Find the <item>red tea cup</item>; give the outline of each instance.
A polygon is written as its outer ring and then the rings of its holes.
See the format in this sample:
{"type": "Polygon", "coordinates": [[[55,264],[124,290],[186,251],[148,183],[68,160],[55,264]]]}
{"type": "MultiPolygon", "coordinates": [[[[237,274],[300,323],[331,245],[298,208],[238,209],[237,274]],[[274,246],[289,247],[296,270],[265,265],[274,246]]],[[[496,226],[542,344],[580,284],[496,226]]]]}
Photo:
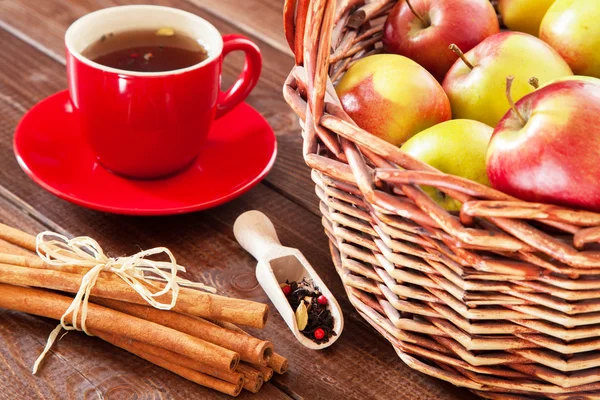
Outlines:
{"type": "Polygon", "coordinates": [[[262,59],[258,47],[248,39],[240,35],[226,35],[222,37],[215,27],[205,20],[191,13],[168,7],[140,5],[107,8],[85,15],[70,26],[65,35],[68,85],[72,104],[80,119],[82,131],[101,165],[116,173],[135,178],[157,178],[178,172],[190,164],[201,150],[214,119],[221,117],[245,99],[257,83],[261,71],[262,59]],[[162,72],[136,72],[111,68],[92,61],[81,55],[85,48],[106,34],[128,30],[156,29],[170,27],[199,41],[208,53],[208,58],[200,63],[186,68],[162,72]],[[223,57],[235,50],[244,51],[246,58],[242,74],[229,90],[222,92],[220,86],[223,57]]]}

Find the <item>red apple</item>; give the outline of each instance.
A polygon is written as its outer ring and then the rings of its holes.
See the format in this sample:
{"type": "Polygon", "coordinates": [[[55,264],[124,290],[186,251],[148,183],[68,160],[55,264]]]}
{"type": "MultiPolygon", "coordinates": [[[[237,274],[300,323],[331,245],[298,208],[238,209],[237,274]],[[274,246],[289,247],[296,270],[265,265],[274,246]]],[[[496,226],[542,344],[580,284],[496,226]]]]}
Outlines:
{"type": "Polygon", "coordinates": [[[360,59],[349,68],[335,88],[343,108],[359,127],[395,145],[400,145],[417,133],[441,122],[451,119],[451,110],[449,101],[441,86],[430,73],[409,58],[393,54],[377,54],[360,59]]]}
{"type": "Polygon", "coordinates": [[[489,0],[401,0],[392,9],[385,23],[383,41],[384,48],[387,53],[393,53],[406,56],[414,60],[430,72],[440,83],[449,69],[458,58],[456,54],[448,49],[450,44],[457,44],[465,53],[487,37],[499,32],[499,23],[494,9],[489,0]]]}
{"type": "Polygon", "coordinates": [[[487,173],[493,187],[523,200],[569,206],[596,211],[600,211],[600,80],[591,78],[583,80],[575,79],[558,81],[547,85],[527,95],[517,102],[500,121],[494,131],[487,151],[487,173]]]}

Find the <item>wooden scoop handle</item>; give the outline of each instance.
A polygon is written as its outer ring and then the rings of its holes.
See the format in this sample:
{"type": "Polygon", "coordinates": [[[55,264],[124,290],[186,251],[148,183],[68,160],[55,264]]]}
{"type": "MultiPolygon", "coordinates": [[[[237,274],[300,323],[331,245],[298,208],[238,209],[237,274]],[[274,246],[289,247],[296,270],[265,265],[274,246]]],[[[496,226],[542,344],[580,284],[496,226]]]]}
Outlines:
{"type": "Polygon", "coordinates": [[[252,210],[244,213],[238,217],[234,224],[233,228],[235,237],[241,246],[252,255],[258,261],[265,260],[268,254],[282,247],[274,227],[272,223],[266,215],[261,212],[256,210],[252,210]]]}

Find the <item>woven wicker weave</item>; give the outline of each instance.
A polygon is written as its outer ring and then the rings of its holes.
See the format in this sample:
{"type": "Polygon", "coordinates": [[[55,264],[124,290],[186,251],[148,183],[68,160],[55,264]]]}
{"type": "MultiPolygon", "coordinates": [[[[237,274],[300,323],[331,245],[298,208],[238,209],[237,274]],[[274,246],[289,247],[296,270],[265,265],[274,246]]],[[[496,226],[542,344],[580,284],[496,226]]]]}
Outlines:
{"type": "Polygon", "coordinates": [[[333,86],[354,61],[381,50],[382,25],[395,0],[286,0],[284,14],[286,37],[296,57],[296,65],[286,82],[283,95],[300,118],[304,139],[303,156],[312,171],[333,259],[351,301],[361,315],[393,345],[401,360],[416,370],[470,389],[483,397],[494,399],[548,398],[555,399],[600,399],[600,214],[547,205],[522,202],[498,191],[461,178],[442,174],[356,126],[341,107],[333,86]],[[432,185],[464,204],[459,215],[448,213],[428,197],[417,185],[432,185]]]}

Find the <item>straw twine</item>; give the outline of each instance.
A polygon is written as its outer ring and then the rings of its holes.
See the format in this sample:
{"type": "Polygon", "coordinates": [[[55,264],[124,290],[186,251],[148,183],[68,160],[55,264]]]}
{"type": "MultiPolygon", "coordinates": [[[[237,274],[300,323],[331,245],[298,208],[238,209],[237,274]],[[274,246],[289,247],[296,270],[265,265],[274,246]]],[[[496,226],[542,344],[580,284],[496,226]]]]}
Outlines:
{"type": "Polygon", "coordinates": [[[36,251],[40,258],[48,264],[55,266],[77,266],[90,268],[88,272],[83,276],[81,285],[73,301],[61,318],[60,323],[50,334],[46,346],[36,361],[33,367],[33,375],[37,372],[40,364],[52,346],[62,329],[67,331],[76,330],[82,331],[91,336],[86,327],[89,297],[99,275],[103,271],[114,273],[124,281],[153,307],[163,310],[170,310],[175,306],[179,292],[180,286],[196,288],[211,292],[217,292],[214,288],[178,277],[178,271],[185,272],[185,268],[177,264],[176,260],[171,251],[165,247],[158,247],[140,252],[131,256],[113,258],[106,255],[100,245],[92,238],[83,236],[70,239],[55,232],[45,231],[36,236],[36,251]],[[154,261],[147,257],[163,254],[168,255],[169,261],[154,261]],[[163,303],[155,299],[171,292],[171,301],[163,303]],[[156,281],[165,283],[164,287],[160,288],[155,285],[156,281]],[[65,320],[72,313],[72,323],[68,324],[65,320]],[[156,291],[151,291],[149,287],[155,287],[156,291]],[[79,325],[78,318],[81,312],[81,319],[79,325]]]}

